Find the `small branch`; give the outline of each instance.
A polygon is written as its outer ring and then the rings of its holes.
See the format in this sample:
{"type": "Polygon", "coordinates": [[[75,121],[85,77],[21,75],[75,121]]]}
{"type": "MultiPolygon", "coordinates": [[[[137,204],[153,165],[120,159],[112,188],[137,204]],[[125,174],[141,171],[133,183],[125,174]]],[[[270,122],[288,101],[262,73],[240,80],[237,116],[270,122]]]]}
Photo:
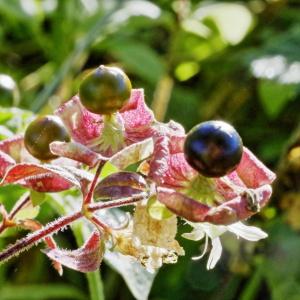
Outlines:
{"type": "Polygon", "coordinates": [[[102,160],[100,161],[95,174],[93,180],[91,184],[88,192],[86,196],[85,197],[83,204],[90,204],[92,201],[93,194],[96,186],[97,182],[98,179],[102,169],[106,161],[102,160]]]}
{"type": "MultiPolygon", "coordinates": [[[[9,246],[0,253],[0,264],[6,261],[30,248],[34,245],[40,243],[43,239],[52,246],[53,246],[51,239],[47,239],[48,237],[69,225],[73,222],[85,216],[86,214],[80,211],[70,215],[62,217],[50,223],[38,230],[17,241],[15,244],[9,246]]],[[[105,202],[97,203],[92,203],[84,207],[87,213],[92,213],[102,209],[109,208],[119,207],[133,204],[142,200],[149,196],[149,193],[144,192],[133,196],[105,202]]],[[[90,219],[92,221],[96,221],[97,225],[101,227],[107,226],[93,216],[92,215],[90,219]]]]}
{"type": "MultiPolygon", "coordinates": [[[[17,225],[23,228],[34,232],[43,228],[42,224],[40,223],[36,220],[27,219],[27,220],[22,221],[17,225]]],[[[56,249],[57,247],[56,243],[52,236],[46,236],[44,240],[45,244],[51,249],[56,249]]],[[[62,265],[58,262],[54,260],[52,260],[53,264],[53,266],[60,276],[62,276],[63,272],[63,270],[62,265]]]]}
{"type": "Polygon", "coordinates": [[[3,205],[2,206],[2,211],[3,219],[0,225],[0,235],[6,228],[15,226],[16,224],[12,221],[16,214],[30,202],[30,197],[27,192],[25,195],[25,197],[23,196],[18,200],[9,214],[7,214],[5,209],[3,205]]]}
{"type": "Polygon", "coordinates": [[[105,202],[98,203],[94,203],[87,206],[87,210],[90,212],[94,212],[99,210],[107,208],[120,207],[128,205],[133,204],[142,200],[148,197],[148,193],[144,192],[141,193],[133,196],[105,202]]]}
{"type": "Polygon", "coordinates": [[[4,262],[26,250],[37,244],[47,237],[57,232],[83,216],[81,212],[77,212],[71,215],[62,217],[48,224],[44,227],[34,232],[19,240],[14,244],[9,246],[4,250],[0,254],[0,264],[4,262]]]}
{"type": "Polygon", "coordinates": [[[30,202],[30,196],[28,195],[27,194],[25,198],[21,197],[17,202],[11,211],[8,216],[8,220],[9,218],[10,220],[14,218],[16,214],[30,202]]]}
{"type": "Polygon", "coordinates": [[[106,224],[104,223],[96,217],[94,216],[90,219],[91,221],[91,222],[95,224],[95,226],[99,228],[101,231],[101,229],[107,231],[105,232],[109,232],[111,231],[110,227],[106,224]]]}

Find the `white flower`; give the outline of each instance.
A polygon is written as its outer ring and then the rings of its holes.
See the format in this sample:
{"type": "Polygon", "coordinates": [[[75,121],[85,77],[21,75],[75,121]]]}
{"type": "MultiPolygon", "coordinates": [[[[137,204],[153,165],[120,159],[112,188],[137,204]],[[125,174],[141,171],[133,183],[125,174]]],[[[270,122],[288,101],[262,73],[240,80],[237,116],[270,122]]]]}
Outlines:
{"type": "Polygon", "coordinates": [[[224,233],[228,231],[235,234],[238,238],[240,237],[250,241],[257,241],[261,239],[266,238],[268,235],[263,231],[259,228],[252,226],[248,226],[240,222],[225,226],[223,225],[216,225],[208,223],[196,223],[188,222],[188,224],[192,226],[193,230],[189,233],[185,233],[182,235],[183,237],[191,240],[198,241],[205,238],[205,243],[203,253],[199,256],[192,259],[199,259],[203,257],[207,252],[209,239],[211,239],[211,249],[208,260],[207,265],[207,270],[213,269],[219,260],[221,256],[222,250],[222,245],[220,240],[220,236],[224,233]]]}

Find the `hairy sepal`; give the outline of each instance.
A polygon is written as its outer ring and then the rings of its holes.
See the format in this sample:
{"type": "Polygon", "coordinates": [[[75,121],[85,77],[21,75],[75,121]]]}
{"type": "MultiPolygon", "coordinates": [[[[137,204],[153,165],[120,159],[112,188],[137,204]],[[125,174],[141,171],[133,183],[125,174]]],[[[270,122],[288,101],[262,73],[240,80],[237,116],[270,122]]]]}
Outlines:
{"type": "Polygon", "coordinates": [[[99,154],[93,151],[87,147],[79,143],[73,142],[63,142],[55,141],[57,142],[52,142],[50,145],[50,149],[53,154],[63,157],[69,158],[73,160],[75,160],[89,166],[90,167],[95,167],[100,160],[105,160],[105,158],[99,154]]]}
{"type": "Polygon", "coordinates": [[[77,271],[84,272],[90,272],[95,271],[99,268],[103,258],[104,250],[104,244],[101,239],[101,235],[99,231],[94,231],[86,242],[81,248],[74,250],[65,250],[57,248],[53,249],[47,249],[43,251],[49,258],[58,262],[62,265],[77,271]]]}
{"type": "Polygon", "coordinates": [[[145,140],[131,145],[123,149],[111,157],[109,161],[110,163],[119,169],[124,169],[130,165],[138,162],[147,158],[153,154],[154,148],[153,140],[150,138],[145,140]]]}
{"type": "Polygon", "coordinates": [[[75,175],[65,168],[59,166],[49,165],[41,165],[26,163],[21,163],[11,167],[6,173],[1,181],[0,185],[13,184],[19,184],[25,187],[33,189],[39,192],[56,192],[66,190],[74,186],[81,188],[81,182],[75,175]]]}

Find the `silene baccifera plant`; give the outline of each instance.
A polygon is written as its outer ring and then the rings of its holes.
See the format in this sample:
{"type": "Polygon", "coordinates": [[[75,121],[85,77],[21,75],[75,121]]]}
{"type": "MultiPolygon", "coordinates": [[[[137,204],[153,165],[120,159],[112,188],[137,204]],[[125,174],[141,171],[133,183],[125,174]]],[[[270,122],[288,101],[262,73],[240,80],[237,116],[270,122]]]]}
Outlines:
{"type": "Polygon", "coordinates": [[[38,117],[29,124],[23,136],[17,136],[0,142],[0,167],[1,185],[17,184],[29,189],[9,212],[1,205],[2,222],[0,226],[0,232],[15,226],[32,232],[0,251],[0,264],[41,242],[47,245],[43,251],[52,261],[55,268],[61,275],[63,266],[83,272],[97,271],[106,251],[114,252],[130,257],[141,264],[150,272],[154,272],[165,263],[176,263],[178,256],[184,255],[184,250],[176,239],[178,218],[182,219],[193,229],[183,234],[185,238],[197,241],[204,239],[204,250],[199,259],[210,250],[206,268],[213,269],[221,256],[222,248],[219,236],[228,231],[253,242],[268,236],[258,228],[246,225],[242,222],[259,212],[267,203],[271,195],[271,184],[276,176],[243,145],[241,137],[231,125],[223,121],[211,121],[200,123],[187,134],[181,125],[173,121],[166,123],[158,122],[144,100],[143,89],[132,89],[130,80],[122,70],[116,67],[100,66],[85,77],[79,88],[79,93],[59,107],[52,115],[38,117]],[[29,205],[39,205],[33,201],[33,195],[37,194],[61,192],[72,188],[81,191],[81,203],[76,203],[72,212],[44,225],[33,218],[16,220],[15,216],[29,205]],[[53,238],[54,234],[81,219],[90,230],[90,236],[80,248],[75,250],[60,249],[53,238]],[[121,225],[116,225],[110,218],[109,212],[122,206],[132,206],[121,225]],[[104,169],[114,170],[104,176],[104,169]]]}

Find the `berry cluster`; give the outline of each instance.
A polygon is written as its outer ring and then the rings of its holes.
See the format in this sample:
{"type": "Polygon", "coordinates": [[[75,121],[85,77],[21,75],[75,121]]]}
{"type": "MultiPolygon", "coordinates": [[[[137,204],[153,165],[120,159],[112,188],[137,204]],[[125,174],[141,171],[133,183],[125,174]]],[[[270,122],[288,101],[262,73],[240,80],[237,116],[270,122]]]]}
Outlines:
{"type": "MultiPolygon", "coordinates": [[[[178,255],[185,255],[176,239],[177,217],[181,217],[193,227],[194,231],[184,234],[186,238],[197,240],[206,236],[212,240],[212,247],[223,232],[229,231],[246,238],[242,233],[252,231],[252,240],[258,240],[267,236],[259,229],[239,223],[259,211],[268,201],[271,195],[271,183],[276,176],[268,169],[243,145],[241,137],[231,125],[223,121],[210,121],[201,123],[186,134],[182,126],[176,122],[162,123],[157,121],[145,103],[142,89],[132,89],[130,80],[120,68],[100,66],[85,77],[79,88],[79,94],[60,106],[54,115],[38,117],[28,125],[24,137],[18,137],[0,142],[0,169],[1,185],[14,183],[41,193],[59,192],[75,187],[82,192],[81,208],[44,226],[33,220],[16,221],[13,216],[33,200],[28,195],[8,213],[1,207],[3,218],[0,228],[0,232],[13,225],[35,231],[0,252],[0,263],[7,260],[41,241],[47,244],[46,256],[52,259],[57,270],[62,273],[62,265],[84,272],[93,271],[99,267],[109,241],[113,241],[113,251],[133,257],[152,272],[164,263],[175,263],[178,255]],[[78,250],[70,251],[58,249],[52,235],[79,219],[87,219],[95,228],[87,242],[78,250]],[[126,205],[135,205],[135,212],[129,216],[125,225],[118,228],[111,226],[109,221],[99,213],[106,209],[120,207],[126,205]],[[103,179],[101,173],[106,165],[113,166],[114,172],[103,179]],[[128,171],[128,166],[138,165],[136,172],[128,171]],[[90,171],[96,167],[96,172],[90,171]]],[[[213,268],[219,257],[209,257],[208,268],[213,268]]]]}

